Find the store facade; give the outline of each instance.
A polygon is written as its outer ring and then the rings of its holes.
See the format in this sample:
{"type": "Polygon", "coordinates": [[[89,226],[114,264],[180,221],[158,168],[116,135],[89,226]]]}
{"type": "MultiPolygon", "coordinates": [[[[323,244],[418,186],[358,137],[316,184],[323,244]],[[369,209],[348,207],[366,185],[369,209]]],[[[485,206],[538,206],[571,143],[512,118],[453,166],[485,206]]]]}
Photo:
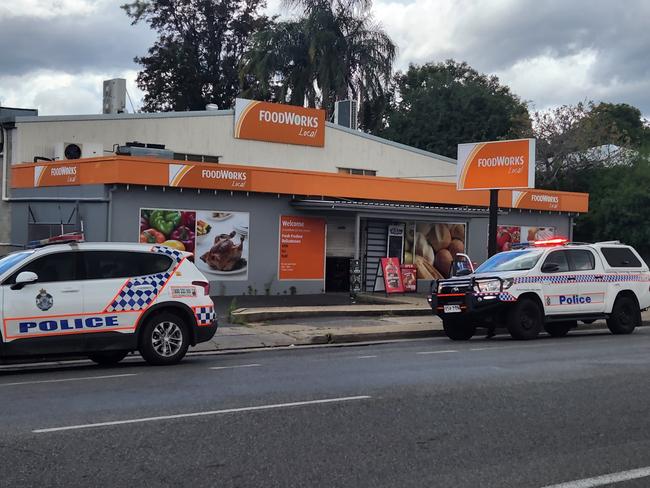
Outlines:
{"type": "MultiPolygon", "coordinates": [[[[363,290],[374,291],[381,257],[390,256],[417,267],[418,289],[424,290],[430,280],[446,274],[454,254],[465,251],[478,263],[487,257],[487,192],[460,192],[450,183],[206,163],[192,163],[158,159],[113,156],[63,162],[25,163],[12,166],[12,241],[26,242],[62,232],[83,231],[89,241],[163,242],[195,252],[197,266],[210,278],[215,295],[264,294],[307,294],[349,290],[348,271],[351,260],[358,259],[363,267],[363,290]]],[[[541,231],[570,237],[572,216],[587,210],[587,194],[531,191],[532,198],[521,198],[520,192],[505,191],[501,192],[499,223],[512,242],[523,241],[541,231]]]]}

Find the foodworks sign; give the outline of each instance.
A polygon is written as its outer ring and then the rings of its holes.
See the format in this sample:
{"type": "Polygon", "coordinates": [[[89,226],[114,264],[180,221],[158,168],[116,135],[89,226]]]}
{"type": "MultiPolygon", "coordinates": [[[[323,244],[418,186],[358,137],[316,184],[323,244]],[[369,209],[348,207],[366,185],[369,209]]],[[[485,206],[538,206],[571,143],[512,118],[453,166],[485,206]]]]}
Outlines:
{"type": "Polygon", "coordinates": [[[517,140],[462,144],[458,145],[457,176],[457,190],[496,189],[534,188],[535,166],[535,139],[521,139],[517,140]]]}
{"type": "Polygon", "coordinates": [[[235,110],[235,125],[234,134],[235,138],[321,147],[324,147],[325,127],[325,110],[241,99],[236,99],[235,110]]]}
{"type": "Polygon", "coordinates": [[[562,209],[562,203],[560,194],[542,192],[538,191],[512,191],[512,208],[520,208],[546,210],[553,211],[557,211],[562,209]]]}

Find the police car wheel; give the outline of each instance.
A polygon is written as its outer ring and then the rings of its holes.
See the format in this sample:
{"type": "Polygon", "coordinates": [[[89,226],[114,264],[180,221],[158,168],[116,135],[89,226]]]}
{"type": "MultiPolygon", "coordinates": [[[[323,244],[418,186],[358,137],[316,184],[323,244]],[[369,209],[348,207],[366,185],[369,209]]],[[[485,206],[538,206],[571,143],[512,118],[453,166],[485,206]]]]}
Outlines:
{"type": "Polygon", "coordinates": [[[543,323],[543,318],[541,310],[538,304],[531,299],[523,298],[515,304],[508,314],[507,327],[509,332],[514,339],[523,340],[527,340],[536,338],[542,329],[543,323]]]}
{"type": "Polygon", "coordinates": [[[469,340],[475,334],[476,328],[473,324],[454,319],[443,319],[443,328],[445,333],[449,339],[458,341],[463,340],[469,340]]]}
{"type": "Polygon", "coordinates": [[[153,365],[170,365],[179,362],[185,355],[189,346],[189,335],[187,327],[182,319],[175,314],[168,312],[164,312],[151,317],[145,324],[140,337],[140,353],[147,362],[153,365]]]}
{"type": "Polygon", "coordinates": [[[545,324],[544,328],[549,335],[553,337],[562,337],[566,336],[569,331],[573,328],[577,326],[577,321],[564,321],[562,322],[557,322],[545,324]]]}
{"type": "Polygon", "coordinates": [[[93,353],[88,356],[90,360],[91,360],[99,365],[105,366],[109,366],[114,365],[120,362],[128,353],[128,351],[103,351],[93,353]]]}
{"type": "Polygon", "coordinates": [[[614,334],[628,334],[632,333],[637,325],[640,325],[641,321],[640,310],[635,300],[627,296],[621,296],[616,299],[613,307],[612,312],[607,320],[607,325],[610,331],[614,334]]]}

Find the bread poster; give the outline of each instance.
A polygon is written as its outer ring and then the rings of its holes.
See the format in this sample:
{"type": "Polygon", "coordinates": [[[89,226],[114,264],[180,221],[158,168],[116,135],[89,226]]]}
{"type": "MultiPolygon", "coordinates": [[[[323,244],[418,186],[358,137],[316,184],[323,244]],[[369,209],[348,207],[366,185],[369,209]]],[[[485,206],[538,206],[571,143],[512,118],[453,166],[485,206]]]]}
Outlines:
{"type": "Polygon", "coordinates": [[[414,224],[408,224],[406,228],[405,243],[404,263],[415,265],[417,272],[417,279],[439,279],[449,277],[452,261],[456,254],[465,252],[466,224],[425,222],[418,222],[414,224]]]}

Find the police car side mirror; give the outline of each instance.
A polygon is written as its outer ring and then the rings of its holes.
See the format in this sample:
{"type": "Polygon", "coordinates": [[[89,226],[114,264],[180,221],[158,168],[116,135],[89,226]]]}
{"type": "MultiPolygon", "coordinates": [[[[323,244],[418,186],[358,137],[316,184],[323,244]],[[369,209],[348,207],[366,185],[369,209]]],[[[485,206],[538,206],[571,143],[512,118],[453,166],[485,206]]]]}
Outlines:
{"type": "Polygon", "coordinates": [[[542,266],[541,271],[545,273],[551,273],[559,271],[559,265],[555,263],[546,263],[542,266]]]}
{"type": "Polygon", "coordinates": [[[12,290],[18,290],[22,289],[26,285],[35,283],[38,281],[38,277],[36,273],[26,271],[19,273],[14,284],[11,287],[12,290]]]}

